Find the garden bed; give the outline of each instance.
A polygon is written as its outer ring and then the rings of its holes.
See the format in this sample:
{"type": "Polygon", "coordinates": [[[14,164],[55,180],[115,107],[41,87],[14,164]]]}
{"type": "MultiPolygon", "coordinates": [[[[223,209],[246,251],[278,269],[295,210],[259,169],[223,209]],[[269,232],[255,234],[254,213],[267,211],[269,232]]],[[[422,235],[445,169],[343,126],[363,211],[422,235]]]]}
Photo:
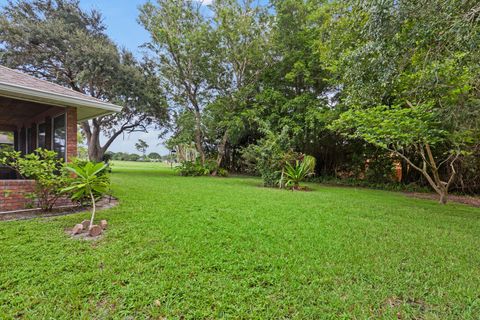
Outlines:
{"type": "MultiPolygon", "coordinates": [[[[72,205],[69,206],[62,206],[54,208],[52,211],[48,212],[44,211],[40,208],[15,211],[0,213],[0,221],[24,220],[29,219],[51,217],[60,216],[78,213],[90,209],[84,206],[72,205]]],[[[107,209],[116,206],[118,203],[118,199],[111,197],[104,197],[96,203],[98,210],[107,209]]]]}
{"type": "MultiPolygon", "coordinates": [[[[480,198],[464,195],[459,195],[451,194],[449,195],[448,196],[448,201],[451,202],[459,203],[469,205],[475,207],[480,207],[480,198]]],[[[433,200],[438,201],[440,197],[436,194],[432,193],[406,192],[405,194],[410,197],[414,197],[415,198],[433,200]]]]}

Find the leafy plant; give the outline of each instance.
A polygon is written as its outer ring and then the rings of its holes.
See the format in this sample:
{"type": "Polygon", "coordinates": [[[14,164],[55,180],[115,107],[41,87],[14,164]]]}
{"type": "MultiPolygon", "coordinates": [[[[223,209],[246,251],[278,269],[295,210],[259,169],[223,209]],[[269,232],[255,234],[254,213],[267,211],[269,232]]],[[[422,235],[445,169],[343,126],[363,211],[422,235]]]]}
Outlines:
{"type": "Polygon", "coordinates": [[[206,176],[211,174],[215,171],[217,176],[228,176],[228,171],[223,168],[219,168],[216,163],[216,162],[212,160],[206,161],[203,166],[199,158],[195,161],[183,161],[180,165],[176,167],[176,171],[182,176],[206,176]]]}
{"type": "Polygon", "coordinates": [[[316,162],[316,158],[306,155],[308,156],[304,156],[303,160],[296,160],[294,166],[290,163],[286,163],[284,170],[285,175],[287,178],[285,185],[294,187],[292,188],[298,190],[300,182],[304,181],[306,178],[314,173],[316,162]]]}
{"type": "Polygon", "coordinates": [[[96,211],[96,201],[99,197],[108,193],[110,184],[108,177],[104,174],[102,174],[108,166],[108,164],[87,162],[85,165],[69,164],[66,168],[74,174],[76,175],[71,180],[70,185],[62,190],[65,192],[72,192],[72,200],[80,201],[86,197],[90,198],[92,206],[92,213],[90,223],[90,228],[92,227],[96,211]]]}
{"type": "Polygon", "coordinates": [[[22,156],[21,152],[9,150],[0,152],[0,164],[6,165],[19,173],[23,178],[35,180],[34,198],[36,199],[39,207],[46,211],[51,211],[57,201],[63,194],[62,190],[67,186],[69,174],[65,169],[63,160],[59,158],[56,152],[39,148],[33,153],[22,156]]]}

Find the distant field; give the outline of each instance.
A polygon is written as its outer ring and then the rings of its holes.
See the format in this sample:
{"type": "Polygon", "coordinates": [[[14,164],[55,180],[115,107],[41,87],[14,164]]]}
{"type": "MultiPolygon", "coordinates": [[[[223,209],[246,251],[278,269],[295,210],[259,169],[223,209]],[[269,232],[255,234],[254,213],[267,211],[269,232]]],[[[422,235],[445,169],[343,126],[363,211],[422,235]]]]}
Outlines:
{"type": "Polygon", "coordinates": [[[480,209],[456,204],[440,205],[433,201],[409,198],[397,193],[311,184],[312,192],[293,192],[263,188],[259,179],[246,177],[215,178],[211,177],[178,177],[163,163],[113,162],[114,193],[120,200],[120,206],[99,213],[98,219],[108,219],[110,228],[99,242],[85,242],[70,239],[63,230],[88,217],[87,213],[56,218],[0,223],[0,318],[57,319],[195,319],[201,318],[308,319],[478,319],[480,312],[480,209]]]}

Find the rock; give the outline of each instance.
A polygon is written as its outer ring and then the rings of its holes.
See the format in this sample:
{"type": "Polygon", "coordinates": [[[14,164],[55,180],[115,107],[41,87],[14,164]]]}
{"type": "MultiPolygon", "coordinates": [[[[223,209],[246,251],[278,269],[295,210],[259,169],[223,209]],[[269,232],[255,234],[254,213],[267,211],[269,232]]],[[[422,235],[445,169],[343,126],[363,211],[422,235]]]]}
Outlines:
{"type": "Polygon", "coordinates": [[[92,225],[92,226],[89,230],[89,236],[94,237],[99,236],[102,232],[102,228],[98,225],[92,225]]]}
{"type": "Polygon", "coordinates": [[[82,232],[84,229],[83,225],[81,224],[76,224],[72,230],[72,235],[76,235],[82,233],[82,232]]]}
{"type": "Polygon", "coordinates": [[[83,229],[86,230],[88,230],[90,226],[90,221],[88,220],[83,220],[81,224],[83,225],[83,229]]]}
{"type": "Polygon", "coordinates": [[[100,225],[103,230],[107,229],[108,224],[107,221],[108,220],[101,220],[100,223],[100,225]]]}

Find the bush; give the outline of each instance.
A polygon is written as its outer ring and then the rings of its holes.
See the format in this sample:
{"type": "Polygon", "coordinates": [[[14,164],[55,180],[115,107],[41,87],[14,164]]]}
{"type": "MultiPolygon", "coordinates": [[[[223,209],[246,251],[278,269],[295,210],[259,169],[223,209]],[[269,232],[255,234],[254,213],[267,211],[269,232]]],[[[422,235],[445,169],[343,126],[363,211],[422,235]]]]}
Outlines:
{"type": "MultiPolygon", "coordinates": [[[[294,189],[298,189],[300,182],[304,181],[307,177],[313,175],[314,173],[316,163],[316,159],[311,156],[305,155],[302,160],[296,160],[294,165],[288,162],[286,164],[284,168],[284,174],[287,179],[285,186],[290,186],[294,189]]],[[[283,188],[283,174],[281,179],[280,184],[283,188]]]]}
{"type": "Polygon", "coordinates": [[[228,176],[228,171],[223,168],[218,168],[216,163],[214,160],[210,160],[206,161],[207,162],[203,166],[198,158],[195,162],[189,161],[184,161],[174,169],[182,176],[205,176],[210,175],[214,172],[216,172],[217,176],[228,176]]]}
{"type": "Polygon", "coordinates": [[[51,211],[57,201],[63,194],[63,189],[67,186],[69,179],[69,173],[65,169],[63,159],[60,159],[55,151],[42,149],[38,149],[33,153],[22,156],[20,151],[3,151],[0,156],[0,164],[6,165],[19,173],[24,179],[31,179],[36,181],[34,192],[32,199],[37,202],[39,207],[46,211],[51,211]]]}
{"type": "Polygon", "coordinates": [[[294,161],[299,158],[299,154],[292,151],[289,147],[289,142],[290,140],[287,133],[287,128],[285,128],[280,135],[273,134],[272,132],[267,132],[266,137],[258,141],[257,145],[250,145],[242,150],[242,156],[246,163],[249,172],[255,174],[259,174],[262,178],[265,187],[270,187],[278,186],[280,181],[282,169],[285,165],[287,163],[294,161]]]}
{"type": "Polygon", "coordinates": [[[85,198],[89,198],[92,206],[92,213],[90,223],[90,228],[92,228],[96,210],[95,204],[96,200],[109,192],[110,182],[107,175],[104,173],[108,165],[104,163],[98,163],[88,162],[82,165],[74,164],[69,164],[66,168],[74,174],[69,181],[69,186],[63,189],[63,192],[71,192],[71,198],[75,201],[84,201],[85,198]]]}

